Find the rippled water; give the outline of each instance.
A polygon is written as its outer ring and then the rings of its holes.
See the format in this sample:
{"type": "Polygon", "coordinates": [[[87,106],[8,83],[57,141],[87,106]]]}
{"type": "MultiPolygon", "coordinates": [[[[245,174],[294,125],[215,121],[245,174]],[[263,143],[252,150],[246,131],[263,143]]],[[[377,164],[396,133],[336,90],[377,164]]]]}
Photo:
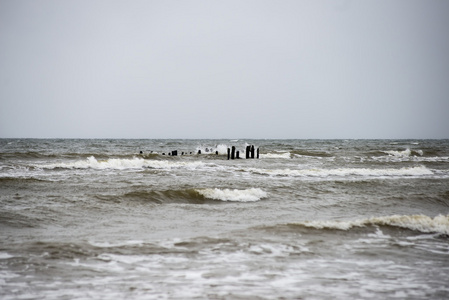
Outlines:
{"type": "Polygon", "coordinates": [[[2,299],[109,299],[113,298],[152,299],[366,299],[374,298],[443,299],[449,298],[449,140],[83,140],[4,140],[0,141],[0,295],[2,299]],[[247,145],[253,145],[260,150],[260,159],[244,159],[247,145]],[[242,159],[227,160],[227,149],[236,146],[242,159]],[[176,149],[178,156],[167,155],[176,149]]]}

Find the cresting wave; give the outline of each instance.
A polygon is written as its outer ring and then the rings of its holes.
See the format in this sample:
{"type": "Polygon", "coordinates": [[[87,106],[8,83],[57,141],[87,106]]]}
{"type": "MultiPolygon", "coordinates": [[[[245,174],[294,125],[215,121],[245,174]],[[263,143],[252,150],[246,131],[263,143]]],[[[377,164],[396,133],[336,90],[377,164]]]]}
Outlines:
{"type": "Polygon", "coordinates": [[[287,152],[283,153],[272,153],[262,154],[261,153],[260,158],[265,159],[289,159],[291,158],[291,154],[290,152],[287,152]]]}
{"type": "Polygon", "coordinates": [[[68,169],[90,169],[116,169],[120,170],[127,169],[133,169],[148,168],[161,169],[184,168],[194,168],[206,165],[205,163],[198,161],[193,162],[181,161],[153,160],[148,160],[136,157],[129,159],[110,158],[105,160],[97,160],[93,155],[85,160],[63,163],[57,163],[41,165],[36,165],[35,167],[46,169],[55,169],[59,168],[68,169]]]}
{"type": "Polygon", "coordinates": [[[301,169],[297,170],[287,169],[265,169],[249,168],[247,171],[258,174],[266,175],[281,176],[304,177],[316,177],[339,176],[346,176],[350,175],[361,176],[414,176],[433,175],[432,171],[423,166],[418,167],[394,169],[393,168],[379,169],[357,168],[322,169],[301,169]]]}
{"type": "Polygon", "coordinates": [[[393,216],[374,217],[365,219],[350,221],[308,221],[291,224],[292,225],[299,225],[312,228],[321,229],[329,229],[348,230],[355,227],[376,226],[391,226],[404,228],[425,233],[440,233],[449,235],[449,215],[440,215],[433,218],[423,215],[391,215],[393,216]]]}
{"type": "Polygon", "coordinates": [[[204,188],[202,189],[192,189],[170,190],[137,190],[122,194],[123,195],[115,195],[107,194],[94,196],[98,199],[104,201],[140,201],[148,203],[154,203],[158,204],[167,203],[180,203],[184,202],[192,204],[201,204],[205,203],[205,200],[213,200],[237,202],[255,202],[267,197],[267,193],[259,188],[238,189],[204,188]]]}
{"type": "Polygon", "coordinates": [[[216,188],[212,189],[209,188],[205,189],[197,189],[196,191],[200,194],[206,198],[217,200],[226,201],[247,202],[251,202],[258,201],[262,199],[267,197],[267,193],[259,188],[253,188],[241,190],[235,189],[220,189],[216,188]]]}
{"type": "Polygon", "coordinates": [[[402,157],[410,157],[411,155],[415,155],[423,156],[423,154],[424,154],[422,150],[412,150],[408,148],[402,151],[393,151],[395,150],[387,151],[381,151],[391,156],[402,157]]]}

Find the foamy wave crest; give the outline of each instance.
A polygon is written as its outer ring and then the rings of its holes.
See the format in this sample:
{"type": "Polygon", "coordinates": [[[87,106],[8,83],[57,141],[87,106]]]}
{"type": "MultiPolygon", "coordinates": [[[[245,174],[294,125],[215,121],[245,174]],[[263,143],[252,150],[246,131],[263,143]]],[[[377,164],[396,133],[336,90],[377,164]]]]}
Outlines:
{"type": "Polygon", "coordinates": [[[248,171],[259,174],[267,175],[282,176],[305,177],[316,177],[339,176],[347,176],[351,175],[360,176],[415,176],[432,175],[433,173],[432,171],[423,166],[418,167],[394,169],[393,168],[381,169],[353,168],[325,169],[306,169],[302,170],[282,169],[260,169],[252,168],[248,169],[248,171]]]}
{"type": "Polygon", "coordinates": [[[428,233],[436,233],[449,234],[449,216],[440,215],[433,218],[423,215],[392,215],[394,216],[375,217],[366,219],[350,221],[307,221],[300,223],[294,223],[297,225],[319,229],[329,229],[348,230],[354,227],[375,226],[387,225],[428,233]]]}
{"type": "Polygon", "coordinates": [[[212,189],[197,189],[196,191],[200,194],[206,198],[217,200],[226,201],[247,202],[251,202],[258,201],[262,199],[267,197],[267,193],[259,188],[252,188],[243,190],[233,189],[234,190],[228,189],[221,189],[216,188],[212,189]]]}
{"type": "Polygon", "coordinates": [[[182,168],[193,169],[199,167],[201,167],[205,165],[205,163],[200,161],[189,162],[183,161],[153,161],[149,160],[151,161],[145,161],[144,166],[147,167],[157,169],[171,169],[182,168]]]}
{"type": "Polygon", "coordinates": [[[269,158],[276,159],[290,159],[291,157],[291,153],[289,152],[285,152],[287,153],[274,153],[260,154],[260,158],[266,158],[271,159],[269,158]]]}
{"type": "Polygon", "coordinates": [[[408,148],[406,150],[400,151],[393,151],[395,150],[387,151],[382,151],[385,153],[391,156],[398,157],[409,157],[413,155],[416,155],[423,156],[423,153],[424,154],[422,150],[412,150],[408,148]]]}
{"type": "Polygon", "coordinates": [[[55,169],[57,168],[74,169],[134,169],[144,168],[144,167],[157,169],[188,168],[194,168],[205,164],[202,162],[186,162],[166,161],[146,160],[142,158],[135,157],[131,159],[124,159],[112,158],[105,160],[97,160],[93,155],[85,160],[73,162],[62,163],[58,163],[36,166],[45,169],[55,169]]]}
{"type": "Polygon", "coordinates": [[[401,157],[407,157],[411,155],[411,150],[409,149],[407,149],[403,151],[393,151],[395,150],[387,151],[383,151],[386,153],[392,156],[401,157]]]}

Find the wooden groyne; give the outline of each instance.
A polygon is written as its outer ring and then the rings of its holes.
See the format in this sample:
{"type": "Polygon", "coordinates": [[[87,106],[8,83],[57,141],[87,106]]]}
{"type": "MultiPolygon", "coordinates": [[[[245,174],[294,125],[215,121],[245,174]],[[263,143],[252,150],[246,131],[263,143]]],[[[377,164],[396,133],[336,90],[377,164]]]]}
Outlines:
{"type": "MultiPolygon", "coordinates": [[[[227,158],[228,160],[232,159],[240,159],[240,151],[236,151],[236,150],[235,146],[231,146],[233,147],[227,149],[227,158]]],[[[245,158],[248,159],[254,159],[255,157],[255,149],[254,145],[250,145],[252,146],[247,146],[245,150],[245,158]]],[[[257,153],[256,158],[259,159],[259,148],[257,148],[256,153],[257,153]]]]}
{"type": "MultiPolygon", "coordinates": [[[[245,149],[245,158],[248,159],[255,159],[255,158],[259,159],[259,148],[256,149],[254,145],[248,145],[245,149]]],[[[240,153],[241,153],[238,149],[237,151],[235,146],[230,147],[232,148],[227,148],[227,159],[229,160],[240,159],[240,153]]],[[[161,155],[166,156],[164,155],[173,156],[178,156],[178,150],[171,150],[173,151],[166,152],[162,152],[161,155]]],[[[181,152],[179,155],[181,156],[188,155],[193,155],[193,152],[181,152]]],[[[213,150],[211,149],[206,148],[206,152],[209,154],[213,154],[213,150]]],[[[201,155],[203,151],[199,150],[196,154],[197,155],[201,155]]],[[[142,150],[139,154],[145,157],[145,155],[142,150]]],[[[215,151],[215,155],[219,155],[219,151],[215,151]]],[[[149,152],[153,155],[153,151],[149,152]]]]}

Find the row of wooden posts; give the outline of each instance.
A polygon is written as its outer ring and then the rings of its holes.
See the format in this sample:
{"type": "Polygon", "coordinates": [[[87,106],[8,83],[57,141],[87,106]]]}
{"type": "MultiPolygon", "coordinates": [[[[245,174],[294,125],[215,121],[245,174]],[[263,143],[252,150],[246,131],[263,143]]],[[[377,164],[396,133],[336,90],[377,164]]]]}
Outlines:
{"type": "MultiPolygon", "coordinates": [[[[245,154],[245,158],[248,159],[252,159],[256,158],[259,159],[259,148],[255,149],[254,145],[249,146],[249,144],[246,148],[245,154]]],[[[232,148],[227,148],[227,159],[240,159],[240,152],[236,150],[235,146],[230,147],[232,148]]],[[[179,155],[177,150],[174,150],[168,153],[169,156],[175,156],[179,155]]],[[[187,153],[182,152],[181,155],[189,154],[186,152],[187,153]]],[[[198,154],[201,154],[201,150],[198,150],[198,154]]],[[[215,154],[218,155],[218,151],[216,151],[215,154]]],[[[162,153],[163,156],[166,153],[162,153]]],[[[142,150],[140,153],[143,154],[142,150]]],[[[189,153],[192,154],[192,152],[189,153]]]]}
{"type": "MultiPolygon", "coordinates": [[[[227,148],[227,159],[239,159],[240,152],[235,150],[237,149],[233,145],[232,148],[227,148]]],[[[249,158],[254,159],[255,157],[255,150],[254,145],[252,145],[246,147],[245,155],[246,157],[244,158],[249,159],[249,158]]],[[[259,148],[257,148],[257,154],[256,156],[258,160],[259,158],[259,148]]]]}

